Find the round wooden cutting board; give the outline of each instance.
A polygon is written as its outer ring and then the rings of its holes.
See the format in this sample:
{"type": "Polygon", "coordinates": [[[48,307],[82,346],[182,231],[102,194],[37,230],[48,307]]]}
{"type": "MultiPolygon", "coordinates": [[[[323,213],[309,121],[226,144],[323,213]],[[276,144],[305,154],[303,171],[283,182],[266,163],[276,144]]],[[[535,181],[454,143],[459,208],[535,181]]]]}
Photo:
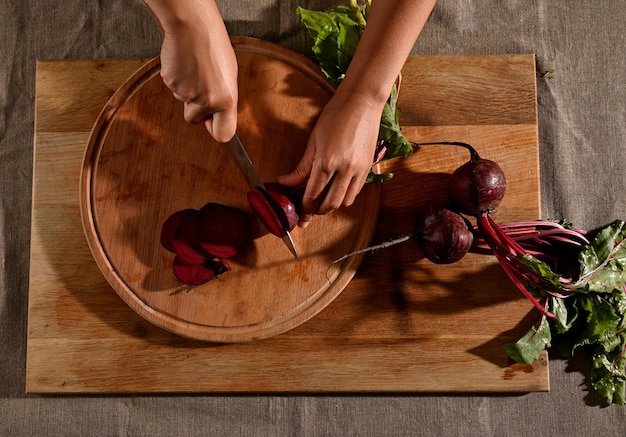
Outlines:
{"type": "MultiPolygon", "coordinates": [[[[160,77],[159,58],[147,63],[116,91],[94,125],[85,154],[81,178],[81,215],[88,243],[98,266],[112,287],[133,310],[159,327],[186,337],[215,342],[241,342],[264,338],[287,331],[310,319],[333,301],[351,280],[363,256],[355,256],[332,266],[331,261],[350,251],[366,247],[374,233],[381,191],[375,186],[366,186],[354,205],[325,216],[316,217],[307,229],[295,229],[292,235],[301,257],[297,261],[281,240],[271,234],[252,215],[245,196],[249,188],[224,146],[213,140],[202,125],[191,125],[184,122],[182,104],[174,99],[160,77]],[[161,225],[175,211],[190,208],[199,209],[209,201],[241,208],[250,215],[253,226],[253,240],[236,256],[229,260],[232,270],[207,283],[192,289],[176,280],[172,272],[173,255],[160,245],[161,225]]],[[[274,44],[249,38],[232,38],[239,65],[239,101],[238,134],[263,179],[268,182],[292,170],[301,157],[316,119],[333,92],[315,64],[302,56],[274,44]]]]}

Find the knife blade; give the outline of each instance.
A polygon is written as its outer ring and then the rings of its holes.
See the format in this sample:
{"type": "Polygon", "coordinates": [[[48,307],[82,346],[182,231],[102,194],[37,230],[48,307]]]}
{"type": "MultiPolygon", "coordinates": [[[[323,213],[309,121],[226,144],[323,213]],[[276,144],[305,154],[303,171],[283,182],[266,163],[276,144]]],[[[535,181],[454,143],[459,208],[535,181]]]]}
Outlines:
{"type": "Polygon", "coordinates": [[[277,216],[285,233],[282,240],[293,255],[299,260],[299,255],[292,238],[289,229],[284,213],[280,207],[268,193],[264,184],[252,162],[245,148],[236,133],[232,139],[224,144],[240,170],[251,188],[259,190],[268,202],[274,212],[277,216]]]}
{"type": "Polygon", "coordinates": [[[224,144],[251,188],[260,188],[266,192],[265,186],[260,177],[239,137],[235,134],[231,140],[224,144]]]}

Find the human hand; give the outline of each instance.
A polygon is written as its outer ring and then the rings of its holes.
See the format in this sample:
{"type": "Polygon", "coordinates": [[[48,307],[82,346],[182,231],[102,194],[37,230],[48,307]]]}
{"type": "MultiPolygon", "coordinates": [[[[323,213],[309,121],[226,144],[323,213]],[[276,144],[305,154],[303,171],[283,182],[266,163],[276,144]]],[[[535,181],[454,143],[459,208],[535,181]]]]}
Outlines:
{"type": "Polygon", "coordinates": [[[336,93],[323,110],[312,132],[303,156],[293,171],[289,174],[278,178],[279,183],[290,186],[307,185],[302,200],[302,211],[299,226],[306,227],[315,215],[327,214],[341,207],[346,207],[351,205],[362,188],[372,165],[379,130],[382,106],[365,96],[341,91],[340,86],[336,93]]]}
{"type": "Polygon", "coordinates": [[[181,2],[162,0],[146,1],[158,20],[164,35],[161,51],[161,75],[165,84],[172,92],[176,99],[184,102],[184,119],[190,123],[204,123],[209,133],[219,142],[226,142],[234,136],[237,125],[237,105],[238,95],[237,78],[238,68],[235,54],[224,24],[214,1],[191,1],[181,2]]]}

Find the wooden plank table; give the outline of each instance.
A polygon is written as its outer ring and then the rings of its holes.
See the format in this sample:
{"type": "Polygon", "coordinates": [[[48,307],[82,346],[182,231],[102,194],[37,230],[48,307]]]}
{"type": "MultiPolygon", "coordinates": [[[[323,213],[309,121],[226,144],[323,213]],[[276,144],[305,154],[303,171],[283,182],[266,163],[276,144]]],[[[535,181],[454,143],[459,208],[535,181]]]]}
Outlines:
{"type": "MultiPolygon", "coordinates": [[[[411,241],[367,256],[358,273],[344,291],[316,317],[286,333],[256,342],[220,345],[182,338],[148,323],[122,301],[105,280],[91,256],[81,225],[78,189],[83,155],[90,131],[102,107],[118,86],[143,64],[143,59],[42,61],[37,64],[34,169],[27,353],[26,391],[32,393],[283,392],[525,392],[549,390],[547,355],[529,366],[511,363],[502,346],[518,338],[538,316],[490,256],[471,254],[455,265],[437,266],[425,261],[411,241]]],[[[463,141],[473,144],[484,157],[500,162],[507,176],[508,192],[496,217],[498,221],[538,219],[540,207],[534,56],[530,55],[446,56],[411,57],[404,68],[400,102],[405,133],[411,141],[463,141]]],[[[374,244],[411,230],[414,205],[441,196],[446,175],[468,158],[464,151],[450,147],[421,149],[410,158],[388,164],[397,176],[384,185],[374,244]]]]}

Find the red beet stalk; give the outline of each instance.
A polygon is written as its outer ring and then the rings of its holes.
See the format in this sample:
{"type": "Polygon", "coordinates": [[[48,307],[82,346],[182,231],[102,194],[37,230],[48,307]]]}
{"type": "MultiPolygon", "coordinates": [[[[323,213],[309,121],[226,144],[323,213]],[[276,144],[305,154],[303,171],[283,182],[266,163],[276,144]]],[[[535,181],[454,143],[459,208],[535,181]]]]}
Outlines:
{"type": "Polygon", "coordinates": [[[533,288],[544,292],[550,295],[563,298],[569,296],[567,284],[572,282],[571,278],[561,277],[560,281],[563,285],[556,291],[554,284],[542,277],[521,260],[526,256],[531,256],[541,260],[551,262],[553,265],[558,262],[558,257],[545,251],[545,247],[557,242],[561,244],[567,244],[578,247],[588,242],[582,231],[573,231],[553,222],[524,222],[499,226],[490,214],[486,212],[477,216],[477,228],[480,236],[476,239],[476,247],[488,246],[514,284],[531,303],[547,317],[555,318],[557,317],[546,309],[547,301],[542,303],[530,292],[533,288]]]}

